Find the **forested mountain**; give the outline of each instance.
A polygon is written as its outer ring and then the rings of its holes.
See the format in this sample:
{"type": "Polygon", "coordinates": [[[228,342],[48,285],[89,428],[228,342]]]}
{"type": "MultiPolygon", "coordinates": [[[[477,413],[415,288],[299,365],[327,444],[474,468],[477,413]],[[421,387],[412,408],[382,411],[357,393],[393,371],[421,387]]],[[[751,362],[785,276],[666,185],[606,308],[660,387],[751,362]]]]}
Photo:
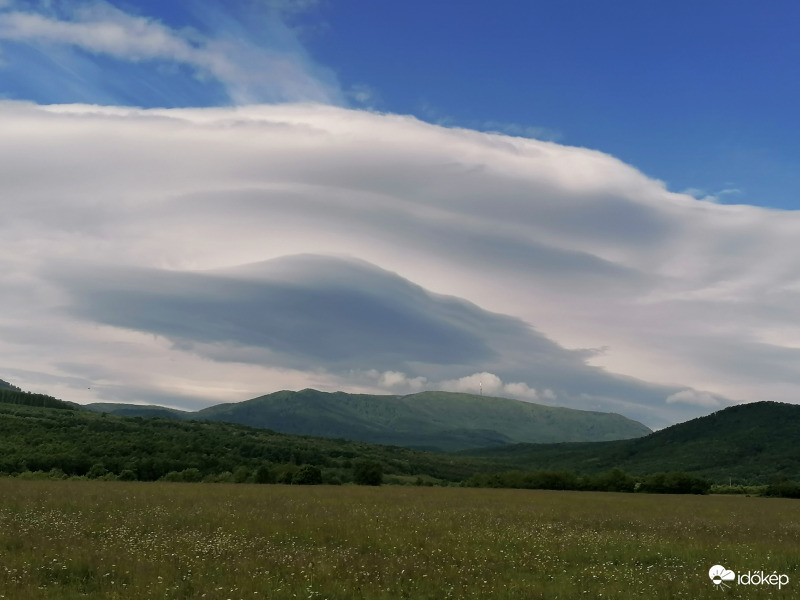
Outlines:
{"type": "Polygon", "coordinates": [[[425,392],[403,396],[330,393],[307,389],[298,392],[282,391],[241,402],[216,405],[194,413],[149,406],[94,404],[86,406],[91,410],[129,416],[159,416],[173,418],[231,422],[283,432],[395,445],[427,450],[446,451],[528,442],[598,441],[637,437],[651,433],[647,427],[620,415],[547,406],[509,399],[448,392],[425,392]]]}
{"type": "Polygon", "coordinates": [[[356,464],[360,461],[377,462],[387,476],[413,481],[417,478],[459,481],[478,471],[494,471],[499,468],[488,462],[386,446],[285,434],[221,422],[184,421],[136,417],[121,417],[81,410],[66,410],[0,403],[0,473],[13,474],[22,472],[59,470],[68,475],[99,477],[106,473],[131,479],[154,480],[172,473],[191,472],[196,479],[251,481],[258,469],[267,469],[267,478],[278,481],[285,473],[293,474],[302,464],[320,468],[327,482],[350,481],[356,464]]]}
{"type": "Polygon", "coordinates": [[[683,471],[708,478],[718,482],[766,483],[776,476],[800,480],[800,406],[773,402],[758,402],[733,406],[704,417],[681,423],[637,439],[600,443],[544,444],[520,444],[460,453],[469,456],[496,460],[526,469],[553,469],[585,473],[600,473],[616,467],[634,475],[666,471],[683,471]]]}

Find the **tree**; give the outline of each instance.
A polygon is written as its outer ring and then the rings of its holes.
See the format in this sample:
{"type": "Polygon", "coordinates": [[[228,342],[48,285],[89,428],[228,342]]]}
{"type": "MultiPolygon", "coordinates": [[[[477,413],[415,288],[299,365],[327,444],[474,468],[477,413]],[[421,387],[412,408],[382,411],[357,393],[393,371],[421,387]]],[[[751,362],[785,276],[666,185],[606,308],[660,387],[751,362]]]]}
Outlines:
{"type": "Polygon", "coordinates": [[[354,463],[354,469],[353,474],[354,482],[359,485],[365,485],[378,486],[382,484],[383,478],[383,468],[380,462],[369,460],[359,460],[354,463]]]}
{"type": "Polygon", "coordinates": [[[291,483],[298,485],[317,485],[322,483],[322,475],[321,471],[318,467],[311,465],[303,465],[295,474],[291,483]]]}
{"type": "Polygon", "coordinates": [[[637,486],[637,491],[649,493],[686,494],[707,494],[710,488],[710,483],[704,479],[687,474],[683,472],[670,472],[668,473],[656,473],[648,476],[637,486]]]}
{"type": "Polygon", "coordinates": [[[255,483],[266,484],[275,483],[276,479],[275,475],[272,471],[268,465],[262,465],[257,468],[254,475],[254,479],[255,483]]]}
{"type": "Polygon", "coordinates": [[[199,482],[202,478],[202,474],[199,469],[195,468],[189,468],[182,471],[181,477],[184,482],[199,482]]]}
{"type": "Polygon", "coordinates": [[[250,471],[247,467],[243,466],[237,466],[233,472],[233,481],[236,483],[244,483],[248,481],[251,475],[250,471]]]}
{"type": "Polygon", "coordinates": [[[606,473],[597,476],[590,483],[589,488],[603,491],[620,492],[633,492],[635,488],[635,479],[625,474],[620,468],[616,468],[606,473]]]}
{"type": "Polygon", "coordinates": [[[125,469],[119,474],[118,479],[121,481],[135,481],[137,478],[136,474],[133,470],[129,469],[125,469]]]}
{"type": "Polygon", "coordinates": [[[103,464],[99,463],[95,463],[90,469],[87,474],[87,478],[94,479],[99,478],[105,475],[108,471],[103,464]]]}

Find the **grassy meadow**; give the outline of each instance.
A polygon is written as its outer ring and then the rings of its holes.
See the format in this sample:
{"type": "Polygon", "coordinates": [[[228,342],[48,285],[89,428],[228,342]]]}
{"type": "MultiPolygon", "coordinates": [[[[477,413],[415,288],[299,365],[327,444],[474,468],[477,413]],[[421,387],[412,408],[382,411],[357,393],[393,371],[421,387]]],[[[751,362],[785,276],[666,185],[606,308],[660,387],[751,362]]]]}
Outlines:
{"type": "Polygon", "coordinates": [[[30,599],[197,598],[410,599],[665,598],[796,598],[800,593],[800,504],[795,500],[733,496],[690,496],[425,487],[294,486],[79,481],[28,481],[0,478],[0,598],[30,599]],[[739,572],[758,570],[788,574],[791,580],[785,587],[732,585],[730,589],[717,591],[706,573],[716,563],[739,572]]]}

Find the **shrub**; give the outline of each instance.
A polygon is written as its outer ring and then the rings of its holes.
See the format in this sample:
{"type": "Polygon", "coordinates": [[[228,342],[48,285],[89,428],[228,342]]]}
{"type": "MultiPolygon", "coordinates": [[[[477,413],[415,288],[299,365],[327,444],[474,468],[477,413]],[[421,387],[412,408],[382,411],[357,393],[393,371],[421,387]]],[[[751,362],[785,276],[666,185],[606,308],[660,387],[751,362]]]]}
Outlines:
{"type": "Polygon", "coordinates": [[[215,475],[214,482],[221,483],[229,483],[233,482],[233,473],[229,471],[224,471],[215,475]]]}
{"type": "Polygon", "coordinates": [[[254,474],[254,482],[260,484],[268,484],[275,483],[276,479],[275,475],[270,468],[266,465],[260,465],[256,470],[254,474]]]}
{"type": "Polygon", "coordinates": [[[377,461],[363,460],[355,461],[353,475],[354,484],[362,485],[380,486],[383,480],[383,469],[381,464],[377,461]]]}
{"type": "Polygon", "coordinates": [[[118,480],[123,481],[134,481],[138,479],[134,471],[130,469],[125,469],[118,475],[118,480]]]}
{"type": "Polygon", "coordinates": [[[200,482],[202,478],[202,475],[199,469],[195,468],[189,468],[181,471],[181,479],[185,482],[200,482]]]}
{"type": "Polygon", "coordinates": [[[764,493],[765,496],[792,498],[800,498],[800,483],[789,481],[784,481],[782,482],[769,484],[764,493]]]}
{"type": "Polygon", "coordinates": [[[635,480],[616,467],[612,471],[602,474],[587,482],[587,486],[591,489],[602,491],[625,492],[633,492],[635,488],[635,480]]]}
{"type": "Polygon", "coordinates": [[[247,482],[250,478],[251,474],[250,470],[244,466],[240,466],[233,470],[233,481],[236,483],[243,483],[247,482]]]}
{"type": "Polygon", "coordinates": [[[318,467],[311,465],[303,465],[294,475],[292,483],[298,485],[317,485],[322,483],[322,475],[321,471],[318,467]]]}
{"type": "Polygon", "coordinates": [[[650,493],[685,494],[707,494],[711,487],[710,483],[704,479],[689,475],[682,472],[670,472],[668,473],[658,473],[648,476],[637,486],[636,491],[650,493]]]}
{"type": "Polygon", "coordinates": [[[100,478],[108,472],[104,465],[100,463],[95,463],[90,469],[87,473],[87,478],[93,479],[100,478]]]}
{"type": "Polygon", "coordinates": [[[294,475],[295,471],[290,469],[285,469],[277,478],[277,483],[286,484],[293,484],[294,475]]]}

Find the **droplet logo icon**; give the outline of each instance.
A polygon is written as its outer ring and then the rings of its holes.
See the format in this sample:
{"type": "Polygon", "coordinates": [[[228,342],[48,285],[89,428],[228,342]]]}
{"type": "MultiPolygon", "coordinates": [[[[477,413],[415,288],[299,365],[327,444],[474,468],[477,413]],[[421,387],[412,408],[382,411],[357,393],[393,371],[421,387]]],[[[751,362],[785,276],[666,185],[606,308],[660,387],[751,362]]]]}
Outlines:
{"type": "Polygon", "coordinates": [[[731,587],[724,582],[733,581],[737,575],[731,570],[726,569],[721,565],[713,565],[709,571],[709,576],[714,585],[722,587],[731,587]]]}

